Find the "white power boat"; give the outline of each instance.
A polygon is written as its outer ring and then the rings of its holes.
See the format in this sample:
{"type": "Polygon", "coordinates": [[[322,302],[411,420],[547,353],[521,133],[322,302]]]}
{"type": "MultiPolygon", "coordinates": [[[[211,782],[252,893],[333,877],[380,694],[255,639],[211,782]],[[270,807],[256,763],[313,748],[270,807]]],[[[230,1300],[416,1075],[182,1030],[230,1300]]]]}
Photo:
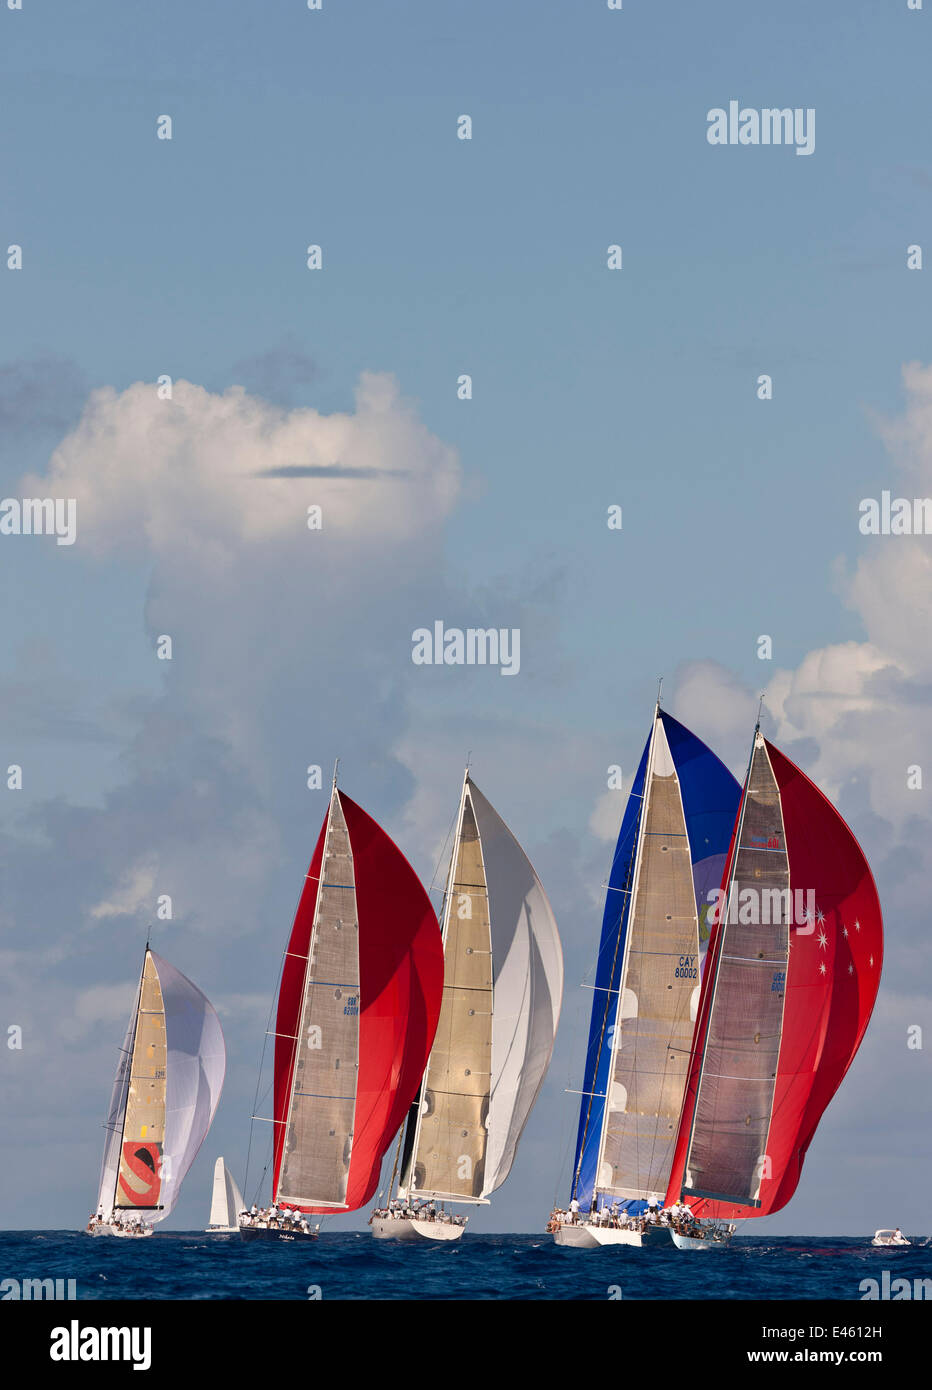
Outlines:
{"type": "Polygon", "coordinates": [[[910,1246],[911,1242],[904,1236],[898,1227],[896,1230],[877,1230],[871,1242],[872,1246],[879,1247],[901,1247],[910,1246]]]}

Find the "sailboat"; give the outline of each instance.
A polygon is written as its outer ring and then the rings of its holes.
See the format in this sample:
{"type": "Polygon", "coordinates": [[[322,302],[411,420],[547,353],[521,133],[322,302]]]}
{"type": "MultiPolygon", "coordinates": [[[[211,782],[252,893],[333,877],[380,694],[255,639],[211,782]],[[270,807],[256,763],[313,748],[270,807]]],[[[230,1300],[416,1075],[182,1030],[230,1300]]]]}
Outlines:
{"type": "Polygon", "coordinates": [[[335,775],[329,805],[301,895],[282,968],[275,1026],[271,1207],[261,1213],[252,1209],[239,1221],[243,1235],[250,1239],[301,1240],[317,1235],[303,1219],[306,1214],[333,1214],[354,1211],[370,1200],[377,1188],[382,1158],[401,1125],[419,1085],[436,1031],[443,983],[442,937],[428,896],[405,857],[379,825],[338,788],[335,775]]]}
{"type": "Polygon", "coordinates": [[[174,1207],[184,1178],[210,1127],[221,1093],[225,1069],[225,1046],[217,1014],[201,990],[147,945],[137,993],[125,1037],[110,1104],[96,1215],[90,1218],[88,1234],[138,1238],[151,1235],[155,1224],[165,1219],[174,1207]]]}
{"type": "Polygon", "coordinates": [[[237,1234],[239,1230],[238,1218],[244,1207],[243,1200],[235,1181],[221,1156],[216,1161],[214,1172],[209,1223],[205,1233],[212,1234],[237,1234]]]}
{"type": "Polygon", "coordinates": [[[864,853],[844,819],[809,778],[761,734],[758,720],[712,940],[667,1199],[682,1195],[695,1216],[727,1220],[766,1216],[784,1207],[797,1188],[806,1152],[823,1113],[847,1073],[867,1028],[879,985],[883,950],[882,916],[876,887],[864,853]]]}
{"type": "MultiPolygon", "coordinates": [[[[587,1152],[588,1127],[581,1126],[574,1193],[591,1202],[589,1216],[556,1226],[555,1240],[574,1245],[672,1243],[681,1250],[725,1249],[735,1220],[769,1215],[788,1203],[800,1179],[803,1160],[821,1117],[851,1064],[867,1027],[879,983],[883,946],[880,904],[869,866],[850,828],[812,781],[761,734],[758,719],[745,782],[741,789],[720,887],[702,896],[697,878],[697,907],[706,913],[708,945],[687,1062],[682,1066],[684,1029],[666,1061],[665,1129],[674,1139],[660,1145],[662,1123],[646,1136],[653,1174],[640,1195],[618,1182],[614,1161],[616,1139],[609,1119],[594,1160],[587,1152]],[[635,1195],[675,1214],[667,1224],[657,1214],[635,1223],[606,1219],[607,1200],[635,1195]]],[[[696,781],[690,795],[684,766],[681,779],[687,836],[694,853],[695,835],[688,822],[716,819],[715,841],[720,847],[724,798],[696,781]]],[[[644,815],[648,834],[654,830],[650,810],[657,755],[649,743],[644,808],[627,807],[633,840],[644,815]]],[[[619,1129],[623,1138],[631,1133],[629,1090],[615,1063],[609,1107],[625,1112],[619,1129]]],[[[626,998],[626,941],[615,1038],[621,1033],[624,1066],[626,1019],[642,1010],[626,998]]],[[[635,1095],[641,1095],[642,1071],[657,1074],[636,1041],[627,1058],[635,1095]]],[[[642,865],[631,851],[631,908],[621,908],[637,921],[642,865]]],[[[605,1085],[594,1062],[587,1070],[587,1086],[604,1095],[592,1105],[605,1124],[605,1085]]],[[[660,903],[644,918],[649,950],[657,948],[660,903]]],[[[638,1163],[643,1167],[643,1115],[637,1123],[638,1163]]],[[[624,824],[618,846],[627,854],[624,824]]],[[[671,739],[674,767],[680,762],[671,739]]]]}
{"type": "Polygon", "coordinates": [[[464,778],[441,916],[444,958],[444,988],[438,1028],[419,1092],[398,1143],[402,1169],[397,1194],[369,1217],[373,1237],[384,1239],[451,1241],[463,1235],[465,1217],[450,1217],[445,1204],[484,1205],[509,1174],[523,1130],[550,1063],[562,997],[563,961],[557,926],[544,890],[522,847],[466,771],[464,778]]]}
{"type": "Polygon", "coordinates": [[[704,743],[659,707],[659,701],[629,795],[609,875],[595,980],[568,1219],[550,1219],[556,1244],[588,1248],[609,1244],[670,1243],[670,1229],[638,1219],[665,1195],[669,1181],[699,1001],[702,962],[709,929],[706,921],[707,893],[720,884],[740,794],[738,782],[704,743]]]}

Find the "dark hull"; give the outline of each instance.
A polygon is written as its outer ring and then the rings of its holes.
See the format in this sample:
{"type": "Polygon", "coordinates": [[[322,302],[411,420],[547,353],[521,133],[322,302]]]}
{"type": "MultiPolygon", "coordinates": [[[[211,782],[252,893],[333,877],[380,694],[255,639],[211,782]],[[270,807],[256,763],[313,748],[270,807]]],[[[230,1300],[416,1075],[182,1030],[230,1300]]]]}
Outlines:
{"type": "Polygon", "coordinates": [[[307,1233],[290,1231],[265,1227],[240,1227],[240,1232],[244,1240],[254,1240],[275,1241],[285,1243],[302,1243],[315,1240],[319,1237],[315,1230],[307,1233]]]}

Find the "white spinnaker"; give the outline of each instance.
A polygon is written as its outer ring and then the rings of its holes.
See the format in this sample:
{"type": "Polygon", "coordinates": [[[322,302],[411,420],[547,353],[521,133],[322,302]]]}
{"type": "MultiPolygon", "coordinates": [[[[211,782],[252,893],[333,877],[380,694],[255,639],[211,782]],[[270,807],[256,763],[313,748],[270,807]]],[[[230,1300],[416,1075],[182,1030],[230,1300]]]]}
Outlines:
{"type": "Polygon", "coordinates": [[[221,1093],[225,1070],[225,1047],[218,1017],[210,1002],[195,985],[165,960],[152,952],[161,988],[165,1015],[167,1058],[165,1139],[162,1165],[161,1210],[149,1220],[162,1220],[170,1213],[178,1197],[181,1184],[210,1127],[221,1093]]]}
{"type": "Polygon", "coordinates": [[[223,1157],[219,1157],[216,1161],[214,1173],[209,1226],[236,1230],[238,1222],[238,1214],[243,1208],[242,1197],[232,1175],[226,1167],[223,1157]]]}
{"type": "Polygon", "coordinates": [[[502,1185],[512,1166],[519,1138],[538,1094],[551,1059],[562,999],[563,977],[562,952],[555,917],[531,863],[507,826],[470,778],[468,786],[480,838],[488,892],[493,958],[492,1070],[483,1197],[502,1185]]]}
{"type": "Polygon", "coordinates": [[[132,1061],[132,1051],[139,1003],[140,985],[136,992],[117,1068],[106,1125],[107,1131],[99,1186],[98,1209],[102,1209],[104,1217],[109,1217],[113,1208],[119,1164],[132,1061]]]}

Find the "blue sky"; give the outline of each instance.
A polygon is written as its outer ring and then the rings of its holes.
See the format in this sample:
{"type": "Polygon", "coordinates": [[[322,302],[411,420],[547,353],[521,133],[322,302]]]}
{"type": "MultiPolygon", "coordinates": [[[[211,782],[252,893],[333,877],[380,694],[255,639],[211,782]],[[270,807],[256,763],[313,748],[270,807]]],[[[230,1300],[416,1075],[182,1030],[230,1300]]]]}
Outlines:
{"type": "Polygon", "coordinates": [[[930,362],[928,274],[905,270],[906,247],[927,237],[932,201],[927,101],[928,15],[900,4],[742,5],[547,3],[291,3],[80,7],[25,0],[22,12],[0,11],[3,144],[0,243],[23,245],[24,270],[0,273],[0,416],[4,496],[20,496],[77,424],[93,390],[114,394],[65,453],[88,527],[70,549],[25,536],[1,538],[3,753],[26,769],[25,788],[3,802],[0,952],[7,952],[6,1016],[24,1007],[45,1044],[7,1056],[6,1172],[48,1176],[31,1209],[23,1179],[2,1184],[0,1222],[78,1224],[94,1195],[98,1132],[121,1026],[118,995],[86,997],[65,1032],[80,1081],[69,1089],[68,1129],[80,1155],[63,1187],[53,1182],[43,1087],[53,1073],[56,1031],[78,992],[126,985],[136,969],[149,881],[181,885],[179,914],[158,947],[223,1005],[232,1065],[218,1122],[181,1201],[178,1224],[198,1224],[216,1151],[241,1160],[262,1017],[257,980],[271,980],[325,804],[303,788],[302,767],[343,755],[346,791],[385,822],[429,879],[470,749],[478,781],[528,848],[556,906],[567,950],[567,996],[557,1058],[521,1151],[525,1166],[481,1220],[488,1229],[535,1229],[566,1176],[553,1134],[570,1128],[588,994],[576,988],[594,955],[615,808],[604,800],[607,764],[634,767],[661,672],[672,710],[742,769],[758,690],[768,688],[773,734],[850,816],[895,913],[882,1002],[861,1058],[819,1133],[798,1196],[773,1231],[858,1231],[901,1220],[876,1205],[894,1180],[916,1189],[909,1158],[929,1137],[905,1107],[926,1054],[907,1054],[899,1035],[928,1008],[922,872],[928,814],[899,771],[922,758],[929,725],[927,541],[859,536],[858,501],[889,487],[932,493],[925,377],[904,383],[903,364],[930,362]],[[385,455],[417,480],[333,503],[345,529],[310,555],[299,522],[314,485],[293,484],[294,529],[277,514],[260,537],[205,449],[207,398],[190,397],[183,457],[165,449],[139,387],[164,372],[220,398],[235,385],[266,404],[255,439],[235,411],[226,438],[262,444],[287,413],[354,414],[363,373],[390,374],[410,415],[385,455]],[[522,674],[413,669],[409,634],[434,620],[522,627],[522,674]],[[705,112],[735,98],[745,105],[816,108],[816,152],[709,146],[705,112]],[[887,1095],[899,1147],[863,1154],[856,1120],[887,1095]],[[171,672],[152,659],[155,634],[177,635],[171,672]],[[428,485],[440,455],[457,482],[443,498],[428,485]],[[323,246],[323,271],[304,268],[310,242],[323,246]],[[756,399],[758,374],[773,375],[773,401],[756,399]],[[167,523],[152,536],[144,518],[164,503],[167,523]],[[774,661],[756,659],[760,633],[773,636],[774,661]],[[623,246],[624,270],[606,270],[610,244],[623,246]],[[455,139],[459,114],[473,117],[473,140],[455,139]],[[474,399],[456,399],[461,372],[473,375],[474,399]],[[611,503],[625,509],[621,533],[604,523],[611,503]],[[159,115],[172,115],[173,140],[155,139],[159,115]]]}

